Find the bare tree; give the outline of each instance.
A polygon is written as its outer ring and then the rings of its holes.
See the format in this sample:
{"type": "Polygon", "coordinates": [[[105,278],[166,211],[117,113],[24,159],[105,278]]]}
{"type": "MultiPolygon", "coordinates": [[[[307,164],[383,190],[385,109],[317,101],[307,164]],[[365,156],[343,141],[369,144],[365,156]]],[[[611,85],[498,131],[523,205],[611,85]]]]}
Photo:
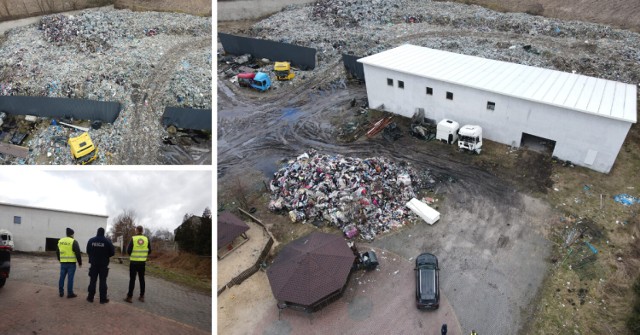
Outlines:
{"type": "Polygon", "coordinates": [[[75,10],[79,9],[79,0],[71,0],[69,1],[71,8],[71,9],[75,10]]]}
{"type": "Polygon", "coordinates": [[[25,15],[29,15],[30,13],[28,8],[25,2],[23,0],[22,4],[24,9],[24,13],[25,15]]]}
{"type": "Polygon", "coordinates": [[[7,17],[11,17],[11,14],[9,8],[8,0],[0,0],[0,3],[4,9],[7,15],[7,17]]]}
{"type": "MultiPolygon", "coordinates": [[[[46,11],[46,5],[45,0],[36,0],[36,4],[38,7],[40,11],[40,13],[45,13],[46,11]]],[[[25,7],[26,9],[26,4],[25,7]]],[[[24,5],[24,2],[23,3],[24,5]]]]}
{"type": "Polygon", "coordinates": [[[130,209],[126,209],[120,214],[114,218],[112,228],[111,226],[110,235],[115,242],[118,237],[122,236],[123,242],[123,249],[125,248],[131,239],[135,232],[135,227],[136,215],[135,211],[130,209]]]}
{"type": "Polygon", "coordinates": [[[49,11],[51,12],[55,11],[56,6],[56,0],[44,0],[47,6],[49,11]]]}

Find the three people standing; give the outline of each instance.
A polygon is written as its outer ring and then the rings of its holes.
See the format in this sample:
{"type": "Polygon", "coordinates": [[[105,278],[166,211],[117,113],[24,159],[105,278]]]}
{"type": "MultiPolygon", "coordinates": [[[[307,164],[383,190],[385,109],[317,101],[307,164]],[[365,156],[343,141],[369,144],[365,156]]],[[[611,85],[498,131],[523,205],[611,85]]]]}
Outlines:
{"type": "MultiPolygon", "coordinates": [[[[107,281],[110,258],[115,255],[115,249],[111,241],[105,237],[105,230],[101,226],[97,231],[97,235],[89,240],[87,244],[87,252],[91,266],[89,270],[90,283],[88,289],[87,301],[93,302],[96,292],[96,285],[99,279],[99,295],[101,304],[110,302],[107,295],[107,281]]],[[[130,277],[127,295],[125,301],[131,304],[137,276],[139,280],[140,290],[139,301],[144,302],[145,288],[145,267],[148,256],[151,252],[151,247],[149,239],[143,235],[143,226],[136,226],[136,233],[129,242],[127,252],[130,256],[130,263],[129,267],[130,277]]],[[[64,297],[64,282],[67,277],[67,298],[73,298],[77,297],[73,290],[74,278],[77,263],[81,268],[82,264],[81,253],[78,242],[73,238],[74,232],[72,228],[66,228],[66,236],[58,241],[58,249],[56,253],[61,266],[59,282],[59,296],[64,297]]]]}

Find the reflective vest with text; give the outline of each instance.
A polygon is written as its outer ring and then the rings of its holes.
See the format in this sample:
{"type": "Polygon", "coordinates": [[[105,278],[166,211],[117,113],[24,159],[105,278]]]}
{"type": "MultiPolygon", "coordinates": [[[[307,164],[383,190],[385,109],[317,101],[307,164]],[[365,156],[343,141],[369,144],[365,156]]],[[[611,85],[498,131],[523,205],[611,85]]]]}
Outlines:
{"type": "Polygon", "coordinates": [[[73,245],[74,239],[70,237],[65,237],[58,240],[58,246],[60,257],[60,263],[75,263],[77,259],[74,251],[73,250],[73,245]]]}
{"type": "Polygon", "coordinates": [[[132,237],[133,241],[133,245],[132,252],[130,256],[130,261],[145,262],[147,258],[149,250],[148,245],[149,247],[148,237],[141,235],[137,235],[132,237]]]}

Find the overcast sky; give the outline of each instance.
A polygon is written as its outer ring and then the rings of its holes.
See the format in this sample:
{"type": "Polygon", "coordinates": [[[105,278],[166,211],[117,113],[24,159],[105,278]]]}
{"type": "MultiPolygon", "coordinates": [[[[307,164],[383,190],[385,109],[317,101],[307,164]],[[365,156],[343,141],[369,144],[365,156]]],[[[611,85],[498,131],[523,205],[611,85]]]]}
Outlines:
{"type": "Polygon", "coordinates": [[[37,169],[23,167],[11,168],[5,167],[0,174],[0,202],[94,214],[108,215],[108,226],[112,225],[114,218],[125,210],[130,209],[135,211],[138,224],[153,230],[164,229],[173,230],[181,224],[183,216],[187,213],[201,215],[206,206],[212,209],[212,172],[195,170],[183,171],[114,171],[110,170],[74,171],[44,171],[37,169]]]}

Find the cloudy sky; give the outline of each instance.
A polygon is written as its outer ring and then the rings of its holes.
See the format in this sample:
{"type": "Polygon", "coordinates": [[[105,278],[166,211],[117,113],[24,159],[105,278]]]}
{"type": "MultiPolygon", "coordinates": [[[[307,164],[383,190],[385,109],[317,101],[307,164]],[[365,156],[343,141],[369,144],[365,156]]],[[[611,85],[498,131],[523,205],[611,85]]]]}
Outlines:
{"type": "Polygon", "coordinates": [[[70,171],[64,170],[43,171],[43,170],[21,166],[14,168],[5,167],[0,174],[0,202],[94,214],[109,215],[108,226],[112,225],[113,219],[125,210],[135,210],[137,223],[154,231],[161,229],[173,230],[181,224],[183,216],[187,213],[201,215],[206,206],[212,209],[212,172],[199,170],[180,171],[176,170],[168,171],[151,170],[147,171],[113,170],[70,171]]]}

